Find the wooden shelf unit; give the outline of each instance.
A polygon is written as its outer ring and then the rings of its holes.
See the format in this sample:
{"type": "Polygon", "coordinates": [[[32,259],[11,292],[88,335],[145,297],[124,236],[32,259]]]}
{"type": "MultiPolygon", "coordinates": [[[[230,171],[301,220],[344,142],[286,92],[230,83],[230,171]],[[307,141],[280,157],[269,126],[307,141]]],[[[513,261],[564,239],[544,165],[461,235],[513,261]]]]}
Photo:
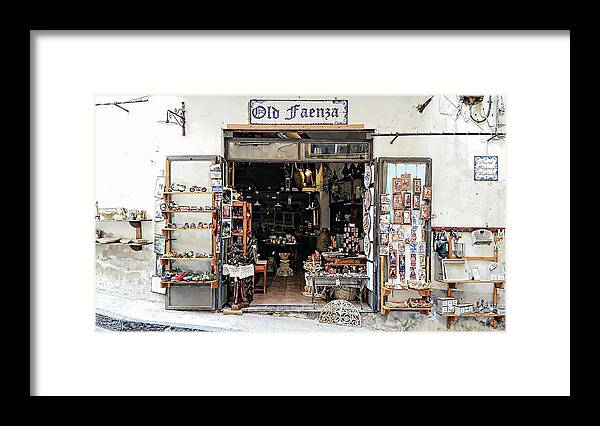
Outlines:
{"type": "MultiPolygon", "coordinates": [[[[177,231],[211,231],[212,252],[213,256],[210,258],[187,258],[161,257],[161,262],[165,260],[165,266],[166,270],[171,270],[172,260],[211,260],[211,270],[216,276],[218,273],[216,250],[217,240],[216,236],[217,222],[217,210],[215,207],[215,194],[211,191],[202,192],[176,191],[171,192],[163,191],[163,202],[167,204],[171,201],[173,195],[185,195],[210,196],[211,200],[211,210],[195,211],[177,211],[167,210],[162,212],[167,223],[173,223],[173,214],[203,213],[211,213],[211,218],[212,228],[185,228],[181,229],[175,228],[162,228],[162,234],[166,239],[165,248],[166,252],[172,252],[172,232],[177,231]]],[[[165,281],[161,281],[161,287],[168,288],[174,283],[181,284],[199,284],[210,283],[212,288],[218,288],[218,279],[213,281],[179,281],[175,282],[165,281]]],[[[171,185],[171,160],[167,157],[165,168],[165,189],[171,185]]]]}
{"type": "MultiPolygon", "coordinates": [[[[96,223],[129,223],[136,230],[135,239],[142,239],[142,222],[151,222],[153,219],[127,220],[106,220],[96,219],[96,223]]],[[[100,243],[96,242],[96,245],[124,245],[129,246],[132,250],[136,251],[140,251],[144,245],[154,244],[152,242],[138,243],[122,243],[118,242],[110,243],[100,243]]]]}
{"type": "Polygon", "coordinates": [[[242,237],[242,245],[243,255],[246,256],[247,254],[249,241],[252,237],[252,210],[253,206],[252,203],[248,202],[234,200],[232,203],[232,229],[234,226],[234,222],[237,222],[242,221],[242,232],[232,232],[232,237],[242,237]],[[237,216],[233,216],[233,208],[237,207],[242,207],[242,217],[237,216]]]}
{"type": "MultiPolygon", "coordinates": [[[[493,284],[493,290],[492,299],[494,304],[497,304],[498,296],[498,288],[504,288],[505,280],[443,280],[442,283],[447,285],[447,297],[452,297],[452,291],[456,288],[457,284],[493,284]]],[[[446,317],[446,327],[449,329],[453,320],[462,317],[478,317],[476,316],[484,317],[486,316],[493,317],[492,326],[495,330],[497,327],[497,320],[505,320],[505,314],[475,314],[438,314],[446,317]]]]}

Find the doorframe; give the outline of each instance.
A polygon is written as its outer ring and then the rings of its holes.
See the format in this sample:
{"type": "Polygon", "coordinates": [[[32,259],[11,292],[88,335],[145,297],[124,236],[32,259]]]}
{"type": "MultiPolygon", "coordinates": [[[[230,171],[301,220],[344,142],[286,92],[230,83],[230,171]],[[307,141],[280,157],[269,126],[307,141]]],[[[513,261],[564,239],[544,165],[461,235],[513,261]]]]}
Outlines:
{"type": "MultiPolygon", "coordinates": [[[[239,125],[230,124],[222,129],[223,145],[223,187],[231,185],[230,172],[230,164],[237,162],[264,163],[341,163],[345,162],[362,163],[373,166],[375,179],[377,179],[377,159],[374,155],[374,141],[373,136],[375,129],[365,127],[361,124],[356,124],[344,126],[321,126],[299,125],[291,126],[239,125]],[[362,140],[326,139],[284,139],[272,138],[273,141],[286,141],[290,142],[297,141],[298,145],[298,160],[280,159],[229,159],[228,141],[235,139],[252,140],[248,138],[238,138],[231,136],[227,136],[227,132],[233,134],[234,131],[254,132],[267,131],[325,131],[333,133],[344,132],[365,133],[366,139],[362,140]],[[324,158],[308,159],[302,159],[300,151],[302,142],[349,143],[369,143],[368,159],[328,159],[324,158]]],[[[367,301],[368,310],[360,311],[366,313],[379,311],[379,290],[376,266],[379,262],[374,262],[373,277],[372,305],[367,301]]],[[[375,185],[374,193],[378,190],[375,185]]],[[[374,239],[378,233],[374,232],[374,239]]]]}
{"type": "MultiPolygon", "coordinates": [[[[432,186],[432,157],[385,157],[378,157],[374,158],[375,162],[376,176],[374,203],[380,204],[380,196],[385,189],[383,175],[384,166],[388,163],[426,163],[425,174],[425,181],[423,186],[432,186]]],[[[380,280],[381,274],[380,269],[379,238],[379,231],[374,234],[374,243],[373,251],[376,255],[374,258],[375,265],[374,266],[374,273],[376,280],[374,283],[374,294],[375,301],[373,310],[376,312],[381,312],[381,289],[382,283],[380,280]]],[[[426,250],[430,257],[429,268],[431,272],[431,226],[432,219],[426,222],[425,232],[426,230],[426,250]]],[[[375,216],[375,224],[379,230],[380,209],[376,207],[375,216]]],[[[433,211],[432,205],[433,197],[430,201],[431,211],[433,211]]],[[[431,282],[431,273],[428,274],[431,282]]]]}

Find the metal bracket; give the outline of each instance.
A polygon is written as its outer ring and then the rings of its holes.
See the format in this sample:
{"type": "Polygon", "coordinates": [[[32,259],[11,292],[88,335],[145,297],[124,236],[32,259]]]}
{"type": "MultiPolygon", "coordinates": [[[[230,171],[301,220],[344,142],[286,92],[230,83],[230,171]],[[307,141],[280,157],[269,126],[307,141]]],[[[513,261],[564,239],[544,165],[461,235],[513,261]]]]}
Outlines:
{"type": "Polygon", "coordinates": [[[123,110],[129,114],[129,110],[121,106],[123,104],[146,102],[148,101],[148,99],[138,98],[139,99],[134,99],[127,101],[118,102],[100,103],[95,104],[95,106],[114,106],[119,108],[123,110]]]}
{"type": "Polygon", "coordinates": [[[186,136],[186,127],[185,106],[185,102],[181,102],[182,107],[180,109],[168,110],[167,111],[166,121],[158,121],[166,124],[175,124],[179,125],[182,129],[182,136],[186,136]]]}

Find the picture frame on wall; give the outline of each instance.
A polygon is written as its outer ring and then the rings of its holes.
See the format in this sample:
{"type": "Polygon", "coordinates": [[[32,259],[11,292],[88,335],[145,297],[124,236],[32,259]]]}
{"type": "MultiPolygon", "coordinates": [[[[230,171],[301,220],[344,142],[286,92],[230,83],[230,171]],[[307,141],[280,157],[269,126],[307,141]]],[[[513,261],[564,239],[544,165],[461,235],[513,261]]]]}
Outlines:
{"type": "Polygon", "coordinates": [[[388,268],[388,279],[391,280],[396,280],[397,278],[397,274],[396,265],[390,265],[388,268]]]}
{"type": "Polygon", "coordinates": [[[411,210],[407,209],[406,210],[402,210],[403,224],[410,225],[411,223],[411,210]]]}
{"type": "Polygon", "coordinates": [[[421,183],[421,179],[419,178],[414,178],[413,181],[413,192],[417,194],[420,194],[422,189],[421,183]]]}
{"type": "Polygon", "coordinates": [[[401,174],[401,178],[400,176],[401,182],[401,190],[404,191],[410,191],[411,189],[411,174],[401,174]]]}
{"type": "Polygon", "coordinates": [[[158,176],[156,177],[155,186],[155,192],[154,194],[155,198],[161,198],[163,197],[163,193],[165,190],[165,176],[158,176]]]}
{"type": "Polygon", "coordinates": [[[395,250],[389,250],[389,265],[396,265],[397,263],[397,251],[395,250]]]}
{"type": "Polygon", "coordinates": [[[425,200],[431,200],[432,196],[432,190],[431,186],[424,186],[423,189],[422,199],[425,200]]]}
{"type": "Polygon", "coordinates": [[[392,208],[395,209],[401,209],[403,208],[402,203],[402,194],[400,193],[394,193],[392,197],[392,208]]]}
{"type": "Polygon", "coordinates": [[[420,218],[423,220],[429,220],[430,218],[431,212],[431,208],[429,203],[425,202],[424,201],[421,205],[420,214],[420,218]]]}
{"type": "Polygon", "coordinates": [[[403,208],[406,209],[411,209],[412,203],[412,199],[411,192],[409,191],[403,191],[402,194],[402,200],[403,208]]]}
{"type": "Polygon", "coordinates": [[[419,210],[421,202],[420,203],[421,197],[422,196],[418,193],[414,193],[412,203],[413,201],[413,210],[419,210]]]}
{"type": "Polygon", "coordinates": [[[395,193],[401,193],[402,191],[402,183],[401,178],[392,178],[392,192],[395,193]]]}
{"type": "Polygon", "coordinates": [[[396,224],[403,224],[404,222],[404,215],[403,217],[404,210],[400,209],[396,209],[394,210],[393,223],[396,224]]]}
{"type": "Polygon", "coordinates": [[[380,197],[380,212],[385,214],[390,212],[390,195],[388,194],[382,194],[380,197]]]}

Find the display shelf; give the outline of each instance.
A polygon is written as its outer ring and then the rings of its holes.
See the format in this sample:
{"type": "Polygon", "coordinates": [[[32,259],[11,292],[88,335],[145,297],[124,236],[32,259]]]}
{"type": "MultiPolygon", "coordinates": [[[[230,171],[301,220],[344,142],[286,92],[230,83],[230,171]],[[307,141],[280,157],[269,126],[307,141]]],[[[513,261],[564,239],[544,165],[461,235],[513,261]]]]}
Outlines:
{"type": "Polygon", "coordinates": [[[463,314],[443,313],[438,313],[438,315],[446,317],[458,318],[459,317],[490,317],[501,318],[505,317],[505,314],[483,313],[473,313],[463,314]]]}
{"type": "Polygon", "coordinates": [[[193,213],[193,214],[202,213],[206,214],[215,212],[217,210],[213,209],[209,209],[211,210],[195,210],[191,211],[173,210],[165,210],[161,212],[164,213],[176,213],[174,214],[180,213],[184,214],[193,213]]]}
{"type": "Polygon", "coordinates": [[[383,295],[386,296],[390,295],[393,291],[415,291],[419,292],[420,295],[424,297],[430,296],[432,290],[431,288],[427,289],[423,289],[403,288],[394,288],[382,287],[383,295]]]}
{"type": "Polygon", "coordinates": [[[440,281],[441,283],[450,284],[482,284],[489,283],[500,284],[505,283],[505,282],[504,278],[503,280],[444,280],[440,281]]]}
{"type": "Polygon", "coordinates": [[[169,257],[161,257],[160,260],[182,260],[197,261],[201,261],[214,260],[214,257],[209,257],[191,258],[187,258],[169,257]]]}
{"type": "Polygon", "coordinates": [[[433,307],[414,308],[406,307],[400,307],[390,306],[386,303],[385,302],[382,306],[382,314],[386,314],[392,311],[416,312],[418,312],[421,314],[428,314],[432,311],[433,307]]]}
{"type": "Polygon", "coordinates": [[[455,314],[451,313],[439,313],[438,311],[438,315],[446,318],[446,328],[450,329],[452,322],[460,318],[474,318],[479,317],[488,318],[492,318],[492,326],[495,330],[497,327],[497,321],[504,321],[506,314],[482,313],[455,314]]]}
{"type": "Polygon", "coordinates": [[[173,285],[179,285],[183,284],[187,285],[191,284],[192,285],[210,285],[212,289],[213,288],[217,288],[218,281],[216,280],[209,280],[205,281],[161,281],[161,287],[163,288],[167,288],[173,285]]]}
{"type": "Polygon", "coordinates": [[[96,242],[96,245],[118,245],[129,246],[132,250],[136,251],[140,251],[142,248],[142,246],[153,244],[153,242],[139,243],[122,243],[118,242],[110,243],[102,243],[96,242]]]}
{"type": "Polygon", "coordinates": [[[129,220],[108,220],[96,219],[96,222],[109,223],[122,223],[129,222],[127,223],[138,222],[150,222],[154,219],[149,219],[129,220]]]}
{"type": "MultiPolygon", "coordinates": [[[[129,223],[135,230],[135,240],[142,240],[142,222],[152,222],[153,219],[126,220],[108,220],[96,219],[96,223],[129,223]]],[[[129,246],[132,250],[136,251],[140,251],[143,245],[146,245],[154,243],[149,241],[145,243],[122,243],[118,242],[110,243],[100,243],[96,242],[97,245],[125,245],[129,246]]]]}
{"type": "Polygon", "coordinates": [[[162,228],[163,231],[211,231],[215,228],[162,228]]]}
{"type": "Polygon", "coordinates": [[[163,194],[168,195],[173,195],[171,194],[180,195],[211,195],[214,193],[209,191],[205,192],[200,192],[202,191],[194,192],[185,191],[179,192],[181,191],[177,191],[173,192],[163,192],[163,194]]]}

